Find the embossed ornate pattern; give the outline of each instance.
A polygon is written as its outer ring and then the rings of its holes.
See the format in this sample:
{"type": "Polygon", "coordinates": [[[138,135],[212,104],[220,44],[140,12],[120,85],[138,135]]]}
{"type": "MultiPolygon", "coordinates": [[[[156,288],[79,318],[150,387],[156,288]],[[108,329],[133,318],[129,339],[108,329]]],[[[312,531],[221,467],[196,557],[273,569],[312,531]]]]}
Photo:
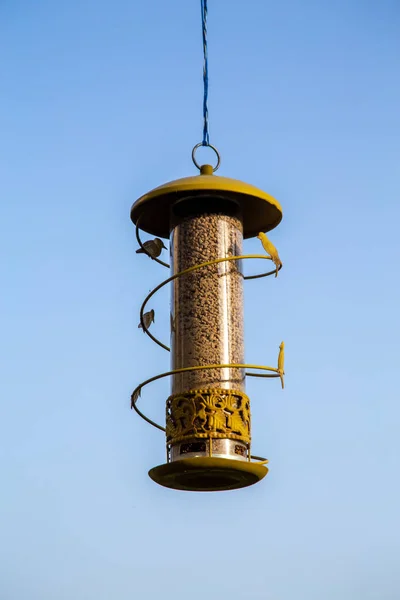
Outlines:
{"type": "Polygon", "coordinates": [[[245,443],[250,444],[250,404],[249,399],[243,392],[220,389],[200,389],[174,395],[169,397],[166,404],[166,426],[167,444],[173,444],[191,438],[227,438],[239,440],[245,443]]]}

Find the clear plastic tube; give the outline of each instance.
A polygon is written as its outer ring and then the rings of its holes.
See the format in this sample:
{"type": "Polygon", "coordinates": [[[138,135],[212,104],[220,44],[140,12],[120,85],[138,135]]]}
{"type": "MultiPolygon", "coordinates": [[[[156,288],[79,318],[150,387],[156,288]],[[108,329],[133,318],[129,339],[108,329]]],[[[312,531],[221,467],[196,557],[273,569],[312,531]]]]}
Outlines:
{"type": "MultiPolygon", "coordinates": [[[[220,263],[202,268],[176,279],[172,283],[171,322],[171,357],[173,369],[198,365],[244,363],[243,304],[243,289],[242,260],[220,263]]],[[[175,220],[171,235],[171,256],[173,274],[198,264],[218,258],[242,255],[243,227],[240,215],[229,215],[211,211],[206,213],[184,216],[175,220]]],[[[183,393],[196,389],[217,388],[245,391],[244,370],[236,368],[226,368],[190,372],[176,375],[172,379],[172,394],[183,393]]]]}

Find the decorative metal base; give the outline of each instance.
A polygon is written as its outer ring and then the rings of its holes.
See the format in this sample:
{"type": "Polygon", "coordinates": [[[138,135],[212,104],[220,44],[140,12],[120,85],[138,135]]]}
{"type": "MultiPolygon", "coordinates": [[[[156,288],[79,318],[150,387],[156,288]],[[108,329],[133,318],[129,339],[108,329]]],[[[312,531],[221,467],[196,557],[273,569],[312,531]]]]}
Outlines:
{"type": "Polygon", "coordinates": [[[184,440],[215,438],[230,438],[246,444],[250,444],[250,401],[246,394],[242,391],[213,388],[207,389],[196,389],[170,396],[166,404],[166,429],[167,443],[173,445],[184,440]]]}
{"type": "Polygon", "coordinates": [[[152,480],[161,485],[172,489],[190,491],[221,491],[237,489],[252,485],[263,479],[268,472],[268,467],[252,462],[210,457],[196,457],[183,459],[155,467],[149,471],[149,475],[152,480]]]}

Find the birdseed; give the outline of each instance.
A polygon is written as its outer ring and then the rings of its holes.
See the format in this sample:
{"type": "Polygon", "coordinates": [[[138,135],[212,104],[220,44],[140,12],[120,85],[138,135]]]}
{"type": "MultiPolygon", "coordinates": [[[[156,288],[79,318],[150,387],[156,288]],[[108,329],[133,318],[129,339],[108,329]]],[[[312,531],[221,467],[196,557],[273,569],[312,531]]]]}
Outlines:
{"type": "MultiPolygon", "coordinates": [[[[243,300],[243,278],[241,261],[229,261],[205,267],[178,278],[172,282],[172,291],[171,314],[175,329],[171,331],[172,369],[201,365],[214,364],[244,363],[243,300]]],[[[174,274],[192,266],[218,258],[242,255],[243,228],[241,218],[218,213],[183,217],[173,230],[171,237],[171,259],[174,274]]],[[[245,390],[244,369],[227,368],[190,372],[173,376],[172,387],[172,394],[185,392],[193,389],[216,388],[245,390]]]]}

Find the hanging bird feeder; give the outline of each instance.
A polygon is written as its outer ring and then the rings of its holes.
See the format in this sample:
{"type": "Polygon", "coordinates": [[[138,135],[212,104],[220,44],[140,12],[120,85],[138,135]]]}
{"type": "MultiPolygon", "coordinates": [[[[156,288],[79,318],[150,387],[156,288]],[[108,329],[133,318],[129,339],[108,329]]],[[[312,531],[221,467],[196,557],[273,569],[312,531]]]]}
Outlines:
{"type": "MultiPolygon", "coordinates": [[[[214,491],[241,488],[258,482],[268,473],[267,460],[251,454],[251,433],[250,400],[246,393],[246,379],[250,376],[280,378],[283,386],[283,342],[280,347],[277,368],[245,363],[243,302],[243,280],[277,274],[282,265],[276,250],[264,234],[277,226],[282,218],[282,210],[276,199],[253,186],[236,180],[214,175],[221,161],[217,150],[208,143],[208,129],[204,140],[193,149],[192,158],[200,173],[194,176],[176,180],[154,189],[137,200],[132,207],[131,214],[141,252],[159,264],[171,269],[171,274],[148,294],[141,307],[139,325],[148,336],[171,355],[171,370],[153,377],[139,384],[132,393],[132,408],[150,424],[165,432],[167,462],[150,470],[149,475],[157,483],[173,489],[196,491],[214,491]],[[152,422],[137,406],[143,388],[153,381],[171,376],[171,393],[166,399],[166,426],[152,422]],[[150,305],[152,296],[167,284],[171,289],[170,347],[149,331],[155,314],[150,305]],[[217,166],[198,165],[195,154],[199,146],[208,146],[216,152],[217,166]],[[274,269],[261,268],[258,275],[244,276],[243,266],[249,259],[274,261],[274,269]],[[243,239],[259,236],[267,253],[243,255],[243,239]],[[164,244],[163,240],[170,240],[170,265],[159,259],[164,244]],[[157,238],[142,244],[140,230],[157,238]]],[[[205,109],[205,132],[207,123],[205,109]]]]}

